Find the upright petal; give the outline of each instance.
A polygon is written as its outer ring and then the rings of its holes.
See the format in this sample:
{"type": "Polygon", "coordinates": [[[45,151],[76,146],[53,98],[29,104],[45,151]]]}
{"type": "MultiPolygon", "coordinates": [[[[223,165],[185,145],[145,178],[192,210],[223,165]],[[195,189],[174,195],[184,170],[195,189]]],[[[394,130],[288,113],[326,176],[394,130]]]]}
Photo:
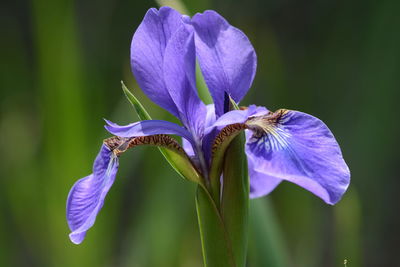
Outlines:
{"type": "Polygon", "coordinates": [[[215,105],[213,104],[209,104],[207,105],[206,106],[206,113],[207,111],[205,122],[205,128],[209,127],[210,126],[215,123],[216,119],[215,112],[215,105]]]}
{"type": "Polygon", "coordinates": [[[67,201],[67,214],[66,212],[67,219],[71,232],[69,236],[72,242],[79,245],[83,240],[86,234],[86,231],[94,224],[97,215],[103,205],[105,197],[113,183],[118,169],[118,160],[107,146],[103,144],[100,151],[95,160],[92,174],[77,181],[74,185],[69,193],[67,201]]]}
{"type": "Polygon", "coordinates": [[[154,135],[161,134],[170,134],[177,135],[183,137],[189,141],[190,143],[194,144],[194,140],[191,134],[183,127],[171,122],[160,120],[146,120],[137,122],[123,126],[120,126],[110,121],[106,120],[107,125],[105,127],[107,131],[114,135],[122,137],[133,137],[154,135]]]}
{"type": "MultiPolygon", "coordinates": [[[[210,105],[206,105],[206,116],[204,124],[204,128],[206,128],[212,126],[215,122],[216,119],[215,114],[215,108],[214,104],[208,104],[210,105]]],[[[194,154],[193,148],[189,142],[185,139],[182,139],[182,146],[186,153],[190,156],[194,156],[195,152],[194,154]]],[[[205,140],[207,137],[208,136],[204,136],[203,139],[203,145],[210,141],[205,140]]]]}
{"type": "MultiPolygon", "coordinates": [[[[253,165],[256,172],[264,174],[267,180],[269,176],[278,179],[287,180],[305,188],[319,197],[329,204],[334,204],[339,201],[341,197],[348,187],[350,180],[350,172],[344,160],[339,146],[333,135],[326,125],[320,120],[310,115],[298,111],[278,110],[277,112],[264,116],[250,118],[245,124],[254,131],[252,137],[248,140],[246,152],[253,165]]],[[[263,188],[258,189],[257,186],[264,186],[252,183],[254,190],[263,191],[263,188]]]]}
{"type": "Polygon", "coordinates": [[[204,128],[204,123],[206,115],[206,109],[204,104],[198,96],[196,88],[195,68],[196,58],[195,54],[194,37],[193,29],[188,26],[182,25],[169,40],[165,53],[164,62],[164,78],[170,95],[178,109],[181,120],[186,127],[192,132],[194,136],[201,138],[204,128]]]}
{"type": "Polygon", "coordinates": [[[215,103],[217,116],[221,116],[224,112],[224,105],[225,93],[228,93],[237,103],[245,96],[253,81],[256,71],[257,60],[254,49],[250,42],[244,33],[238,29],[230,25],[224,18],[214,11],[209,10],[201,14],[199,13],[194,16],[191,21],[196,33],[196,50],[200,66],[206,82],[215,103]]]}
{"type": "Polygon", "coordinates": [[[142,22],[134,34],[131,45],[131,65],[133,73],[136,78],[138,83],[147,96],[154,102],[176,116],[178,115],[178,111],[166,88],[163,77],[163,66],[165,49],[170,38],[182,23],[182,17],[180,13],[168,7],[163,7],[158,10],[154,8],[148,10],[142,22]]]}

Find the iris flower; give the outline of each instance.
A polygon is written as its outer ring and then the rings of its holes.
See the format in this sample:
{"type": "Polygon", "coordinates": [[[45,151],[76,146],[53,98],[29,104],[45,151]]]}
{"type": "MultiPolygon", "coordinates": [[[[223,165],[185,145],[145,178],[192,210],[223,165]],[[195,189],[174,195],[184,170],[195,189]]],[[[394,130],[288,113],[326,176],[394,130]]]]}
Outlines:
{"type": "Polygon", "coordinates": [[[148,11],[133,37],[131,45],[131,65],[133,73],[140,87],[151,100],[179,119],[182,125],[162,120],[144,120],[123,126],[107,121],[106,130],[115,136],[105,140],[94,162],[93,173],[77,181],[70,191],[67,202],[67,220],[71,230],[70,237],[71,241],[77,244],[82,242],[88,229],[92,226],[108,192],[115,179],[118,168],[118,157],[129,148],[139,145],[154,145],[163,147],[180,155],[188,162],[200,178],[186,176],[190,179],[209,186],[220,181],[221,171],[217,171],[217,180],[213,174],[214,155],[224,149],[221,144],[230,136],[239,131],[245,131],[246,137],[245,151],[247,156],[250,181],[250,198],[260,197],[268,194],[283,181],[289,181],[302,187],[319,197],[328,204],[336,204],[349,186],[350,174],[338,144],[328,127],[316,117],[297,111],[283,109],[273,112],[264,107],[252,105],[232,111],[232,102],[239,103],[251,86],[256,72],[257,60],[254,48],[244,33],[231,25],[220,15],[214,11],[199,13],[190,18],[168,7],[163,7],[158,10],[153,8],[148,11]],[[197,60],[214,103],[206,106],[197,94],[195,69],[197,60]],[[172,136],[182,136],[182,147],[172,136]]]}

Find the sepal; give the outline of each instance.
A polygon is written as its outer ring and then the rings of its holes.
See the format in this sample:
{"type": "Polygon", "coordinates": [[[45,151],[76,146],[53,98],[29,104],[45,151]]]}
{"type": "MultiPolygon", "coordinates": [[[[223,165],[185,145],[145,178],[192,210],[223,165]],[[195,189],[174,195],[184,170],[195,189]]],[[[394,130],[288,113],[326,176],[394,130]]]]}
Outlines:
{"type": "MultiPolygon", "coordinates": [[[[247,142],[246,153],[254,166],[254,170],[266,179],[272,178],[289,181],[302,187],[316,195],[329,204],[334,204],[338,202],[348,187],[350,180],[350,171],[343,158],[340,147],[329,128],[319,119],[308,114],[291,110],[281,109],[263,116],[251,117],[246,122],[247,127],[254,132],[247,142]]],[[[262,196],[262,192],[267,193],[273,188],[255,188],[264,184],[252,184],[254,191],[258,191],[257,196],[262,196]]]]}

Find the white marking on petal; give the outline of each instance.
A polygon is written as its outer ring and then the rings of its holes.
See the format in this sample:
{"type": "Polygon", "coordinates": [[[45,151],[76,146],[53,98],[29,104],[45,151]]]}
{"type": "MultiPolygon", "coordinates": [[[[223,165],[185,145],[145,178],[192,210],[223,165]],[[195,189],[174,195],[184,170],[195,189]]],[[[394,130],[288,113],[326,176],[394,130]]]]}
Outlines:
{"type": "Polygon", "coordinates": [[[253,148],[260,152],[270,153],[274,151],[284,150],[285,149],[290,148],[289,144],[289,140],[291,136],[288,132],[283,129],[283,125],[289,121],[290,117],[286,110],[279,110],[277,112],[262,116],[250,118],[246,123],[249,129],[253,131],[253,136],[248,140],[248,145],[256,147],[253,148]]]}

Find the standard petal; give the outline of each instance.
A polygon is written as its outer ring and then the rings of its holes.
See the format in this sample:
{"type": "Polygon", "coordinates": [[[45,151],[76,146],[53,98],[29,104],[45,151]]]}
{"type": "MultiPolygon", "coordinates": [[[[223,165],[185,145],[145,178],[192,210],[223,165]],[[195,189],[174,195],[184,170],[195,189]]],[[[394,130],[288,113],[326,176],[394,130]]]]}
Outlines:
{"type": "MultiPolygon", "coordinates": [[[[210,105],[206,105],[206,108],[207,112],[204,124],[205,129],[206,128],[211,126],[214,124],[216,119],[215,114],[215,108],[214,104],[208,104],[210,105]]],[[[192,146],[186,139],[182,139],[182,146],[187,154],[191,157],[195,155],[195,153],[192,146]]],[[[205,135],[202,142],[203,144],[203,148],[205,151],[205,155],[207,159],[208,152],[206,152],[208,147],[205,147],[204,144],[212,143],[210,142],[213,140],[209,140],[207,139],[211,136],[209,135],[205,135]]]]}
{"type": "Polygon", "coordinates": [[[137,122],[123,126],[120,126],[110,121],[105,120],[107,124],[105,127],[107,131],[114,135],[122,137],[133,137],[154,135],[161,134],[169,134],[178,135],[186,139],[193,144],[194,143],[192,135],[184,128],[174,123],[166,121],[160,120],[146,120],[137,122]]]}
{"type": "Polygon", "coordinates": [[[182,146],[184,150],[187,154],[190,158],[191,157],[195,156],[195,152],[194,152],[192,144],[184,138],[182,138],[182,146]]]}
{"type": "Polygon", "coordinates": [[[206,114],[206,108],[204,104],[198,96],[196,87],[195,68],[196,59],[194,41],[194,33],[192,27],[182,25],[173,35],[168,43],[165,51],[164,64],[164,78],[168,91],[176,106],[179,112],[179,116],[184,125],[192,132],[194,136],[201,138],[204,130],[204,122],[206,114]]]}
{"type": "Polygon", "coordinates": [[[289,181],[299,185],[313,193],[329,204],[334,204],[339,201],[341,197],[348,187],[350,180],[350,172],[344,160],[339,146],[333,135],[326,125],[320,120],[310,115],[296,111],[280,110],[267,116],[258,117],[250,119],[246,122],[249,128],[254,130],[253,136],[248,140],[246,152],[251,159],[254,166],[255,171],[275,178],[289,181]]]}
{"type": "Polygon", "coordinates": [[[205,128],[211,126],[214,122],[215,124],[216,119],[215,112],[215,105],[213,104],[209,104],[205,106],[207,111],[205,122],[205,128]]]}
{"type": "Polygon", "coordinates": [[[163,66],[165,49],[170,38],[173,34],[182,24],[182,17],[180,13],[168,7],[163,7],[158,10],[154,8],[149,9],[140,25],[134,34],[131,45],[131,65],[133,73],[136,78],[138,83],[147,96],[155,103],[172,113],[173,115],[178,116],[178,111],[166,88],[163,77],[163,66]]]}
{"type": "Polygon", "coordinates": [[[67,219],[71,232],[69,236],[72,242],[79,245],[83,240],[86,234],[86,231],[94,224],[97,215],[103,205],[105,197],[113,183],[118,169],[118,160],[106,145],[102,145],[101,149],[95,160],[92,174],[77,181],[74,185],[69,193],[67,201],[67,214],[66,212],[67,219]]]}
{"type": "Polygon", "coordinates": [[[224,105],[225,93],[228,93],[237,103],[245,96],[253,81],[256,71],[257,60],[255,51],[249,40],[243,32],[229,24],[224,18],[214,11],[208,10],[201,14],[199,13],[192,18],[191,22],[195,29],[196,35],[196,51],[201,69],[207,85],[214,100],[217,115],[220,116],[224,113],[224,105]]]}

